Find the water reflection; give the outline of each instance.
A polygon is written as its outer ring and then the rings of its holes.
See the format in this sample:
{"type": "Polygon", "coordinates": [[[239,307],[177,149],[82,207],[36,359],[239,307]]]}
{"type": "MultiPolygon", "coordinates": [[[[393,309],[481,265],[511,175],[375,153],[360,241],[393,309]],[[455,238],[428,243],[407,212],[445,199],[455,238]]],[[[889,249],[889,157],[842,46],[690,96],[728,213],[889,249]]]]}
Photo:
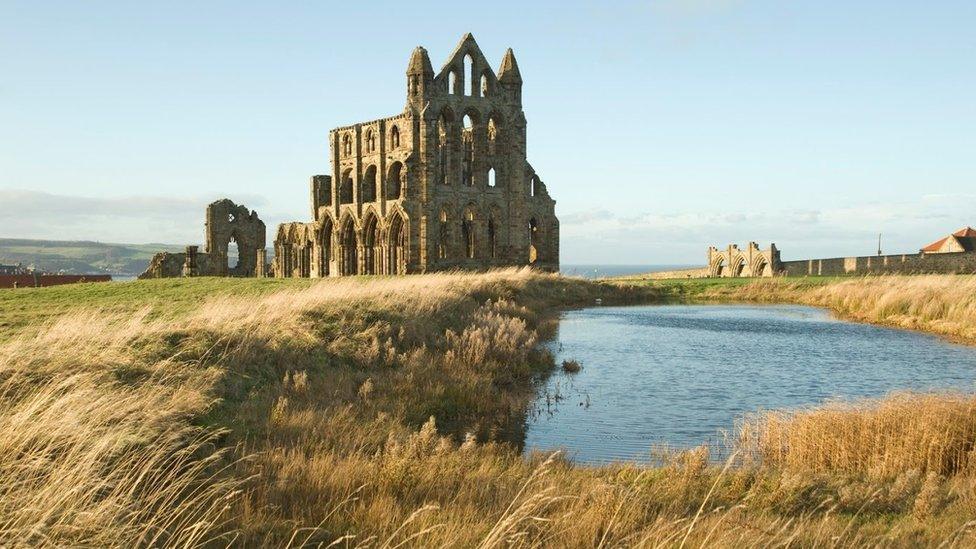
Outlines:
{"type": "Polygon", "coordinates": [[[525,450],[565,448],[577,461],[595,463],[616,460],[647,460],[651,446],[690,447],[709,442],[720,442],[723,429],[731,429],[735,418],[762,409],[794,408],[822,403],[825,399],[879,396],[896,389],[938,389],[973,390],[976,377],[976,348],[957,345],[923,334],[835,320],[822,310],[803,306],[671,305],[666,306],[602,307],[565,313],[552,346],[558,361],[574,357],[584,365],[578,374],[555,373],[542,388],[528,420],[525,450]]]}

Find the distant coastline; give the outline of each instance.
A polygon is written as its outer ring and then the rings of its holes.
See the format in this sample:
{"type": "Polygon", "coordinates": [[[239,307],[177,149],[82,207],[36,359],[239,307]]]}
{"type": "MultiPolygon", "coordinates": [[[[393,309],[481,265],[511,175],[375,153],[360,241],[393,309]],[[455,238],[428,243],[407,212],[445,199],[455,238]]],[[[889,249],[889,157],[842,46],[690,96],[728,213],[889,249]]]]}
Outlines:
{"type": "Polygon", "coordinates": [[[688,264],[635,264],[631,265],[617,264],[562,264],[560,268],[560,273],[567,276],[578,276],[591,279],[596,278],[621,276],[661,271],[670,271],[698,267],[698,265],[688,264]]]}

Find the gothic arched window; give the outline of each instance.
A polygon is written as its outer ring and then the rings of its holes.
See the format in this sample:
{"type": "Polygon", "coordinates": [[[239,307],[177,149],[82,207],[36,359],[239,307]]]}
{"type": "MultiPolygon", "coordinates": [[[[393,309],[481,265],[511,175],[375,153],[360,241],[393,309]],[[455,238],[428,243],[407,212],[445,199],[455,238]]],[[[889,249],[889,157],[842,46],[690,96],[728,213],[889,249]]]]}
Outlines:
{"type": "Polygon", "coordinates": [[[463,73],[465,80],[465,91],[464,95],[469,96],[475,95],[477,91],[475,84],[475,77],[473,64],[473,60],[470,54],[466,54],[463,59],[463,73]]]}
{"type": "Polygon", "coordinates": [[[400,135],[398,127],[395,125],[390,129],[391,136],[390,140],[391,144],[391,149],[397,149],[400,145],[400,135]]]}
{"type": "Polygon", "coordinates": [[[448,94],[454,95],[459,93],[458,86],[458,77],[456,71],[451,71],[449,75],[448,90],[448,94]]]}

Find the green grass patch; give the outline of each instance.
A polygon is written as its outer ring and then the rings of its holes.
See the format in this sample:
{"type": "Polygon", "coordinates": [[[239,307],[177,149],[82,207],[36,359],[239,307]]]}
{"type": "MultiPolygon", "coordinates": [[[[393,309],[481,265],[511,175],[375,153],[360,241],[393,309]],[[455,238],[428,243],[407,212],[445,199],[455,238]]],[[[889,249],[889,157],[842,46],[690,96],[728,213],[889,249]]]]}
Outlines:
{"type": "Polygon", "coordinates": [[[81,310],[91,310],[108,313],[134,313],[149,307],[151,318],[176,318],[185,312],[193,310],[209,298],[224,296],[261,296],[288,288],[303,288],[321,281],[306,279],[271,279],[202,277],[187,279],[162,279],[104,283],[87,283],[36,288],[0,289],[0,341],[7,339],[63,314],[81,310]]]}

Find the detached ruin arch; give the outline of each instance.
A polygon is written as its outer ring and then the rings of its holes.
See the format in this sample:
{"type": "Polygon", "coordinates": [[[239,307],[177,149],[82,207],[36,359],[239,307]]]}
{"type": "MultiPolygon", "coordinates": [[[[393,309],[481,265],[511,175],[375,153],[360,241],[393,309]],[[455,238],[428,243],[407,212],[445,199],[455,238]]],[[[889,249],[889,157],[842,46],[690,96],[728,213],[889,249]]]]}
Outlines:
{"type": "Polygon", "coordinates": [[[775,244],[771,244],[769,248],[763,250],[754,242],[749,242],[746,249],[742,250],[735,244],[729,245],[724,251],[714,247],[708,248],[708,277],[732,278],[743,277],[771,277],[780,270],[780,256],[775,244]]]}

